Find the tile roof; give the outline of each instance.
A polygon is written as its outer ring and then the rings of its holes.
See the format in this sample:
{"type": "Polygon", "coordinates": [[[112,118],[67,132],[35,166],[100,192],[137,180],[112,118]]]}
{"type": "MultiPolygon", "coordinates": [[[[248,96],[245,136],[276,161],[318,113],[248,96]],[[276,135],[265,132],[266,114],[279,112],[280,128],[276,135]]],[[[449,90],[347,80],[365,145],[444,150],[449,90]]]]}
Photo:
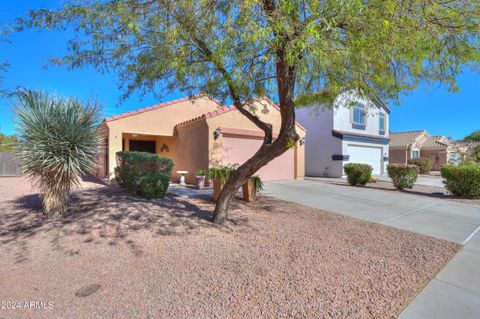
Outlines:
{"type": "Polygon", "coordinates": [[[462,140],[458,141],[454,141],[453,144],[464,146],[473,147],[480,147],[480,141],[465,141],[462,140]]]}
{"type": "Polygon", "coordinates": [[[194,121],[205,118],[206,119],[218,116],[219,115],[230,112],[236,110],[236,109],[233,105],[231,106],[226,106],[220,107],[215,110],[208,112],[194,118],[178,123],[176,126],[182,125],[193,122],[194,121]]]}
{"type": "MultiPolygon", "coordinates": [[[[218,116],[222,114],[237,110],[237,108],[232,104],[233,105],[220,107],[215,110],[205,113],[202,115],[177,124],[178,127],[178,125],[182,125],[198,120],[202,118],[206,118],[206,119],[218,116]]],[[[265,97],[266,98],[260,98],[267,100],[274,108],[280,112],[280,108],[273,102],[269,99],[265,97]]],[[[297,122],[296,121],[296,125],[304,131],[306,132],[306,129],[301,125],[297,122]]],[[[260,99],[259,99],[255,99],[253,100],[260,101],[260,99]]]]}
{"type": "MultiPolygon", "coordinates": [[[[181,98],[166,102],[154,105],[149,107],[143,108],[129,112],[124,113],[107,118],[105,118],[104,122],[108,122],[116,120],[141,113],[142,113],[154,110],[182,102],[197,98],[206,96],[209,97],[207,95],[202,93],[203,94],[199,94],[192,96],[194,97],[187,97],[181,98]]],[[[212,99],[214,101],[218,103],[216,104],[219,104],[216,100],[212,99]]]]}
{"type": "Polygon", "coordinates": [[[394,133],[390,133],[390,148],[405,148],[412,144],[416,143],[419,137],[425,134],[429,136],[427,132],[424,130],[417,130],[415,131],[410,131],[394,133]]]}
{"type": "Polygon", "coordinates": [[[461,141],[454,141],[453,144],[454,147],[458,147],[468,149],[473,149],[480,148],[480,141],[465,141],[459,140],[461,141]]]}
{"type": "Polygon", "coordinates": [[[430,136],[421,146],[422,149],[447,149],[451,144],[446,137],[442,136],[430,136]]]}

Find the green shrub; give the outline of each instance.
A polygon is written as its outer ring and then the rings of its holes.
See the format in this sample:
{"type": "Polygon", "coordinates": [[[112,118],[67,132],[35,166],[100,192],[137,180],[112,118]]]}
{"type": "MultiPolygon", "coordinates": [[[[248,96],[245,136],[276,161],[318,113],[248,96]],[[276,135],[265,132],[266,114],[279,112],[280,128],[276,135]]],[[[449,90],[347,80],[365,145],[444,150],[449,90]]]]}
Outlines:
{"type": "Polygon", "coordinates": [[[139,183],[139,195],[140,195],[148,199],[159,198],[163,198],[167,191],[169,184],[170,180],[170,176],[165,173],[161,172],[155,172],[141,177],[139,183]]]}
{"type": "Polygon", "coordinates": [[[171,175],[173,164],[172,160],[161,156],[157,154],[147,152],[125,151],[121,151],[116,153],[117,167],[125,166],[123,167],[133,166],[137,167],[144,173],[163,172],[169,175],[171,175]]]}
{"type": "Polygon", "coordinates": [[[163,197],[168,187],[168,182],[165,187],[163,182],[166,175],[170,181],[171,171],[174,163],[169,159],[160,156],[156,154],[144,152],[132,152],[122,151],[116,153],[117,166],[115,169],[115,175],[117,182],[120,186],[125,187],[129,192],[150,198],[157,198],[159,193],[163,197]],[[158,189],[152,190],[155,185],[158,189]],[[162,173],[161,178],[158,173],[162,173]]]}
{"type": "Polygon", "coordinates": [[[441,167],[441,174],[444,179],[444,183],[447,189],[453,194],[460,197],[467,198],[480,198],[480,165],[477,165],[461,165],[457,166],[453,165],[445,165],[441,167]]]}
{"type": "Polygon", "coordinates": [[[370,181],[373,168],[369,164],[352,163],[344,165],[344,169],[346,176],[347,174],[347,179],[350,185],[366,185],[370,181]]]}
{"type": "Polygon", "coordinates": [[[195,171],[195,175],[198,176],[206,176],[207,174],[207,170],[201,169],[199,169],[195,171]]]}
{"type": "Polygon", "coordinates": [[[396,188],[401,190],[406,189],[412,189],[417,179],[418,173],[418,168],[416,165],[408,164],[389,164],[387,167],[388,176],[391,178],[393,183],[396,188]]]}
{"type": "Polygon", "coordinates": [[[420,174],[429,174],[429,173],[433,167],[433,162],[432,160],[428,158],[421,157],[419,158],[415,158],[408,160],[408,164],[416,165],[418,168],[420,174]]]}

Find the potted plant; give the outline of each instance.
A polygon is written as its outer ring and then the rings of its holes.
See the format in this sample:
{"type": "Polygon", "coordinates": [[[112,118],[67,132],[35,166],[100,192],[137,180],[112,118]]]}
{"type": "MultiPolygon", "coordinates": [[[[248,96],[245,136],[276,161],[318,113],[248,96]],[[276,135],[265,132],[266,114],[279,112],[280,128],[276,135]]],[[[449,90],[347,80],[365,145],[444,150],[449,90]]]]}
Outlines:
{"type": "Polygon", "coordinates": [[[248,202],[254,202],[256,199],[257,192],[259,192],[263,190],[263,183],[260,177],[258,176],[252,176],[244,183],[242,187],[243,195],[243,199],[248,202]]]}
{"type": "Polygon", "coordinates": [[[205,184],[205,180],[207,173],[207,171],[202,169],[198,169],[200,170],[196,170],[195,174],[196,178],[196,182],[198,190],[199,189],[203,189],[205,184]]]}
{"type": "Polygon", "coordinates": [[[209,180],[213,181],[213,192],[214,198],[216,201],[218,197],[226,182],[230,177],[236,169],[236,167],[234,166],[221,166],[219,167],[215,167],[211,168],[207,171],[207,175],[209,179],[209,180]]]}

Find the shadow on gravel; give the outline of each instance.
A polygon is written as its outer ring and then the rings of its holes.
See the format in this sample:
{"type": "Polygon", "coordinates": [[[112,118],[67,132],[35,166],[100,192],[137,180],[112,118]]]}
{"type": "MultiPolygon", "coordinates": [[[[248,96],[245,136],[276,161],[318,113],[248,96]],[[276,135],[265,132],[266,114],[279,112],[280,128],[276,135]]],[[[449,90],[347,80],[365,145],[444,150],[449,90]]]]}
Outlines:
{"type": "MultiPolygon", "coordinates": [[[[211,221],[214,204],[211,198],[193,198],[169,195],[162,199],[156,200],[148,200],[131,195],[124,190],[116,186],[97,186],[72,193],[69,213],[63,219],[51,220],[45,217],[42,212],[41,197],[37,194],[21,197],[9,202],[5,210],[0,213],[0,245],[9,245],[9,249],[13,247],[17,263],[28,260],[28,249],[34,249],[35,245],[34,235],[48,235],[51,239],[52,248],[60,250],[69,255],[74,255],[80,253],[77,245],[70,245],[69,237],[81,242],[94,245],[102,242],[113,246],[123,242],[129,247],[135,256],[140,256],[144,253],[140,243],[135,243],[129,236],[136,232],[146,231],[153,236],[178,236],[187,235],[201,229],[214,228],[226,232],[232,231],[233,227],[248,226],[248,219],[233,213],[225,226],[216,226],[211,221]]],[[[241,209],[242,203],[234,203],[232,209],[241,209]]]]}

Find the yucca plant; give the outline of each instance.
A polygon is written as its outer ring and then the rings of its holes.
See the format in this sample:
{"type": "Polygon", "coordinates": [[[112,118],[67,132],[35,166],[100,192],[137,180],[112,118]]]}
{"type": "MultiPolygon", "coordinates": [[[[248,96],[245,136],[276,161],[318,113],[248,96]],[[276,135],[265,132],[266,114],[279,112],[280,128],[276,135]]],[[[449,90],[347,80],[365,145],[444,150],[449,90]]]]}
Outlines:
{"type": "Polygon", "coordinates": [[[17,95],[15,107],[19,140],[17,148],[17,156],[25,174],[34,181],[35,185],[43,195],[43,208],[46,215],[53,218],[63,216],[66,212],[70,191],[73,186],[79,183],[81,176],[91,173],[97,164],[100,147],[100,138],[98,132],[98,128],[100,121],[100,115],[97,107],[73,98],[58,98],[42,91],[26,90],[20,90],[17,95]]]}

